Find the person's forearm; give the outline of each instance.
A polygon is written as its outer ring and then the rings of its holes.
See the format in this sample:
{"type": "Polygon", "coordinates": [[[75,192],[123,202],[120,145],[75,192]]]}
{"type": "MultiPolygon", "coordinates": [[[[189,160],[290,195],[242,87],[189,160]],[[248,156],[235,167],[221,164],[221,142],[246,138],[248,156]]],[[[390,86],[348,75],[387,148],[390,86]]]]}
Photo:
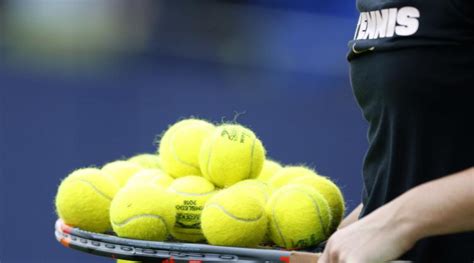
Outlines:
{"type": "Polygon", "coordinates": [[[399,226],[407,231],[410,241],[415,242],[425,237],[453,233],[469,231],[474,231],[474,167],[470,169],[417,186],[394,200],[373,213],[380,213],[386,216],[393,217],[393,227],[399,226]]]}
{"type": "Polygon", "coordinates": [[[363,207],[363,205],[362,203],[360,204],[339,224],[338,229],[341,229],[357,221],[363,207]]]}

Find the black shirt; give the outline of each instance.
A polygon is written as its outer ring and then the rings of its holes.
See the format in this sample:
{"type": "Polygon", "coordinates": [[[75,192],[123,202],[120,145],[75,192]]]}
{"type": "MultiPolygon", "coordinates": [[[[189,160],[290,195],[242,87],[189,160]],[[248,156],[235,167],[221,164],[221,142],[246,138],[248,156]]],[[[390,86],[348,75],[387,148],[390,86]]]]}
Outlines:
{"type": "MultiPolygon", "coordinates": [[[[417,185],[472,167],[474,163],[474,0],[358,0],[357,7],[361,13],[353,41],[349,42],[352,86],[357,100],[369,125],[368,137],[369,148],[364,161],[363,174],[364,180],[362,217],[366,215],[417,185]]],[[[474,262],[474,232],[426,238],[419,241],[402,259],[418,262],[474,262]]]]}

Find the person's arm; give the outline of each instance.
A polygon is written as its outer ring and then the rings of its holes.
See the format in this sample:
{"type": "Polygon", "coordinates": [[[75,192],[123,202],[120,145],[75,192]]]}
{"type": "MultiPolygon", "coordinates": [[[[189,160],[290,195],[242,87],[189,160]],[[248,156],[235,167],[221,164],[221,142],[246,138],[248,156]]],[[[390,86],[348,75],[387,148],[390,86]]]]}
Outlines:
{"type": "Polygon", "coordinates": [[[395,259],[411,248],[420,239],[431,236],[470,231],[474,231],[474,167],[470,169],[420,185],[410,190],[356,222],[336,232],[329,240],[319,262],[383,262],[395,259]]]}
{"type": "Polygon", "coordinates": [[[357,221],[363,207],[363,205],[361,202],[347,217],[343,219],[341,223],[339,224],[338,229],[339,230],[357,221]]]}

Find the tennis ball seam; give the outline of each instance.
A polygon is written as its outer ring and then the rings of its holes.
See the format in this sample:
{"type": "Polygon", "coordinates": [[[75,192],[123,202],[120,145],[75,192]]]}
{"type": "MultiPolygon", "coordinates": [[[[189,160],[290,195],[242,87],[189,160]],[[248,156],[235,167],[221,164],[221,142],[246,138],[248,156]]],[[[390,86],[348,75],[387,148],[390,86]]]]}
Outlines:
{"type": "Polygon", "coordinates": [[[302,193],[309,198],[315,207],[316,207],[318,214],[319,221],[322,227],[323,234],[327,237],[327,229],[325,228],[329,227],[329,224],[326,226],[321,216],[319,205],[314,199],[312,196],[307,193],[304,189],[300,189],[296,190],[294,189],[290,189],[292,190],[288,191],[283,195],[278,196],[276,200],[273,202],[272,211],[272,217],[275,223],[275,225],[282,240],[284,245],[286,246],[287,244],[282,233],[278,223],[276,219],[275,210],[274,212],[275,206],[281,198],[289,193],[294,192],[300,192],[302,193]]]}
{"type": "Polygon", "coordinates": [[[249,173],[247,177],[247,178],[251,178],[252,177],[253,167],[253,161],[255,145],[256,140],[256,138],[257,140],[256,135],[253,140],[252,145],[250,159],[250,164],[249,173]]]}
{"type": "Polygon", "coordinates": [[[165,227],[166,231],[167,232],[169,233],[168,225],[162,216],[151,214],[143,214],[139,215],[133,216],[121,222],[116,222],[112,221],[112,224],[115,226],[119,227],[123,227],[132,221],[137,219],[146,218],[150,218],[157,219],[161,221],[165,227]]]}
{"type": "Polygon", "coordinates": [[[174,147],[174,143],[177,131],[175,131],[172,135],[172,136],[169,143],[170,144],[169,149],[170,147],[170,150],[173,154],[174,159],[180,163],[186,165],[195,169],[200,170],[200,167],[198,166],[196,166],[183,160],[177,155],[175,150],[174,147]]]}
{"type": "MultiPolygon", "coordinates": [[[[322,227],[323,233],[326,237],[327,235],[328,229],[326,228],[330,227],[330,224],[332,222],[328,222],[329,224],[324,224],[324,221],[322,217],[321,216],[321,211],[319,205],[316,200],[303,189],[299,189],[312,201],[313,204],[316,208],[318,213],[318,217],[322,227]]],[[[292,190],[295,191],[297,190],[292,190]]]]}
{"type": "Polygon", "coordinates": [[[199,193],[192,193],[179,191],[173,188],[169,188],[169,190],[173,192],[181,195],[192,196],[204,196],[212,194],[216,192],[215,190],[209,191],[211,192],[199,193]]]}
{"type": "Polygon", "coordinates": [[[82,179],[72,179],[74,180],[70,180],[68,183],[76,182],[80,182],[85,184],[89,186],[96,192],[101,196],[105,198],[110,201],[112,201],[112,197],[109,196],[96,187],[94,184],[86,180],[82,179]]]}
{"type": "Polygon", "coordinates": [[[277,197],[277,199],[273,201],[272,208],[272,216],[273,220],[275,223],[276,228],[284,245],[285,247],[286,245],[286,241],[283,234],[282,234],[281,230],[279,226],[279,224],[276,217],[275,208],[276,205],[283,195],[281,195],[277,197]]]}
{"type": "MultiPolygon", "coordinates": [[[[214,181],[212,177],[212,175],[210,171],[210,165],[212,154],[214,148],[215,142],[216,141],[219,134],[220,133],[215,133],[212,138],[211,140],[211,144],[207,160],[206,168],[206,172],[205,173],[209,179],[210,181],[214,181]]],[[[252,177],[254,156],[255,149],[255,145],[257,138],[255,135],[252,142],[252,144],[250,156],[250,163],[249,172],[247,178],[251,178],[252,177]]]]}
{"type": "Polygon", "coordinates": [[[214,148],[215,142],[220,135],[218,132],[215,132],[213,135],[212,139],[211,137],[210,147],[209,151],[208,156],[206,167],[206,173],[205,173],[211,182],[214,182],[212,175],[210,171],[210,166],[212,154],[214,148]]]}
{"type": "Polygon", "coordinates": [[[313,198],[308,194],[305,192],[304,194],[310,198],[313,204],[316,208],[318,213],[318,217],[320,222],[322,226],[323,234],[326,236],[328,236],[327,231],[328,233],[328,229],[326,228],[330,227],[330,223],[332,222],[328,222],[328,224],[324,224],[323,218],[321,216],[321,211],[319,205],[314,198],[313,198]]]}
{"type": "Polygon", "coordinates": [[[225,209],[224,207],[217,203],[212,203],[207,205],[206,204],[206,208],[210,208],[209,207],[218,209],[225,213],[226,215],[238,221],[248,222],[252,222],[259,221],[262,217],[264,213],[263,212],[259,214],[256,218],[244,218],[238,217],[234,215],[225,209]]]}

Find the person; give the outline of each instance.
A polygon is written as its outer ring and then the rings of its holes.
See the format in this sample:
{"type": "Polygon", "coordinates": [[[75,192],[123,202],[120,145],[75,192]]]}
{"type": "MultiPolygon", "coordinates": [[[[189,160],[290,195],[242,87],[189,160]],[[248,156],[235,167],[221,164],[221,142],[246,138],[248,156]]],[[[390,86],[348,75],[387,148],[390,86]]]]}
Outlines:
{"type": "Polygon", "coordinates": [[[418,262],[474,262],[474,55],[474,0],[393,0],[389,1],[371,0],[358,0],[357,5],[360,15],[354,38],[349,43],[350,51],[348,57],[351,68],[351,81],[355,96],[369,125],[368,132],[369,148],[364,160],[362,202],[341,224],[338,230],[330,238],[318,262],[383,262],[397,259],[418,262]]]}

